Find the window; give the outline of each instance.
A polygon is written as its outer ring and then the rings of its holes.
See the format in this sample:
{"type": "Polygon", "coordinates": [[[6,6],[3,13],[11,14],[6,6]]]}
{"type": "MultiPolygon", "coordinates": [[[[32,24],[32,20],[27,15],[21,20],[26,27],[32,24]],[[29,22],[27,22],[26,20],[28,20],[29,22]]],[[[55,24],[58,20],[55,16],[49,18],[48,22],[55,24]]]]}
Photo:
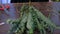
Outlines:
{"type": "Polygon", "coordinates": [[[10,3],[10,0],[0,0],[0,4],[3,4],[10,3]]]}

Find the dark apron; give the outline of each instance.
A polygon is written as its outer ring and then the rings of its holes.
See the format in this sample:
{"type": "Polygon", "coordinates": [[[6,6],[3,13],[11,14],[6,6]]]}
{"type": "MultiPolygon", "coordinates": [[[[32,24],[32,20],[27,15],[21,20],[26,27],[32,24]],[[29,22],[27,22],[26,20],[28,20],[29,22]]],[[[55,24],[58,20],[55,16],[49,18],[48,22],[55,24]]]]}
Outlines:
{"type": "MultiPolygon", "coordinates": [[[[11,3],[20,3],[25,2],[29,2],[29,0],[11,0],[11,3]]],[[[48,2],[50,0],[31,0],[31,2],[48,2]]]]}

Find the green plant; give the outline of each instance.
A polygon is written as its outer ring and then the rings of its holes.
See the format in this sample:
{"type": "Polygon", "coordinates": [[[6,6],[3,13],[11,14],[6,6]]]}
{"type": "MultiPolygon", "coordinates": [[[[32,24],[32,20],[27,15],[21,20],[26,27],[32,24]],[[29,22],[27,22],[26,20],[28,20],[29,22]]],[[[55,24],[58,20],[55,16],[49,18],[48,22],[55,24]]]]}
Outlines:
{"type": "MultiPolygon", "coordinates": [[[[16,20],[8,20],[9,23],[12,24],[12,29],[10,30],[10,34],[14,33],[17,34],[34,34],[35,29],[37,29],[39,32],[39,34],[47,34],[48,31],[52,34],[54,29],[54,28],[59,29],[60,29],[60,27],[58,27],[54,24],[53,23],[50,19],[45,17],[40,11],[36,9],[32,6],[29,6],[31,7],[24,5],[26,6],[22,6],[20,14],[22,16],[16,20]]],[[[37,34],[38,34],[38,33],[37,32],[37,34]]]]}

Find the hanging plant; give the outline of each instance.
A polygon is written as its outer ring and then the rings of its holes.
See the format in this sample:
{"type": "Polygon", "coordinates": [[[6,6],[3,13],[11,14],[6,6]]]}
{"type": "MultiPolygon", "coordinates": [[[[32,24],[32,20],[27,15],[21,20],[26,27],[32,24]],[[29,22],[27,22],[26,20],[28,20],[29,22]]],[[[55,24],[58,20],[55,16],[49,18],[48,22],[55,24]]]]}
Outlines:
{"type": "Polygon", "coordinates": [[[12,27],[10,31],[8,32],[11,34],[35,34],[35,30],[36,32],[38,29],[38,33],[36,34],[47,34],[47,32],[50,32],[52,34],[54,29],[57,28],[55,29],[60,29],[60,27],[58,27],[54,24],[53,23],[50,19],[46,18],[41,12],[34,7],[32,6],[28,7],[30,6],[27,5],[23,6],[22,5],[21,12],[20,13],[21,17],[15,20],[10,20],[6,21],[10,23],[11,25],[12,23],[12,27]],[[36,31],[36,29],[37,29],[37,30],[36,31]]]}

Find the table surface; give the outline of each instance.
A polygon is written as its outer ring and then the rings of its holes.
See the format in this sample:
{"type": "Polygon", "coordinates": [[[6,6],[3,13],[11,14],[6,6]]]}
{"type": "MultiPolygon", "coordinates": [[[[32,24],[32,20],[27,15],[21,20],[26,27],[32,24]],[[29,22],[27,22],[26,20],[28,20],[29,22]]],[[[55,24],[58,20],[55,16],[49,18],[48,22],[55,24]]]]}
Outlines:
{"type": "MultiPolygon", "coordinates": [[[[16,11],[13,5],[14,4],[8,4],[10,5],[10,9],[8,10],[7,11],[5,7],[4,12],[3,10],[0,16],[0,22],[4,22],[8,19],[16,19],[16,16],[15,11],[16,11]]],[[[5,23],[4,25],[0,25],[0,34],[7,34],[7,33],[10,28],[10,24],[5,23]]],[[[6,6],[5,4],[4,7],[6,6]]]]}

